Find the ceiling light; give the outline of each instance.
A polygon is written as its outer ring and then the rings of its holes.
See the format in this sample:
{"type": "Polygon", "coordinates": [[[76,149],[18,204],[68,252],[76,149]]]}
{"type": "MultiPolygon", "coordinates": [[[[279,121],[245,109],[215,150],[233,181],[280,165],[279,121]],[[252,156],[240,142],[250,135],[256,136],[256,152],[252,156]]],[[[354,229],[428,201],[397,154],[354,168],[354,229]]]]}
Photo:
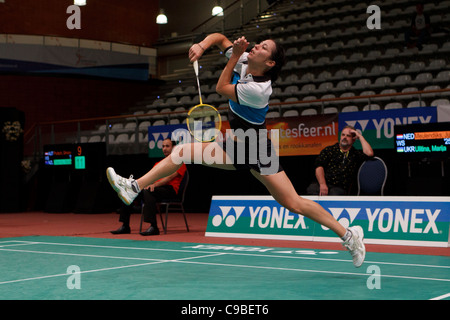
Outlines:
{"type": "Polygon", "coordinates": [[[223,13],[223,8],[221,6],[217,5],[212,9],[212,15],[215,16],[221,16],[225,15],[223,13]]]}
{"type": "Polygon", "coordinates": [[[164,10],[162,9],[160,9],[160,12],[156,19],[156,23],[159,24],[167,24],[168,22],[167,16],[164,14],[164,10]]]}

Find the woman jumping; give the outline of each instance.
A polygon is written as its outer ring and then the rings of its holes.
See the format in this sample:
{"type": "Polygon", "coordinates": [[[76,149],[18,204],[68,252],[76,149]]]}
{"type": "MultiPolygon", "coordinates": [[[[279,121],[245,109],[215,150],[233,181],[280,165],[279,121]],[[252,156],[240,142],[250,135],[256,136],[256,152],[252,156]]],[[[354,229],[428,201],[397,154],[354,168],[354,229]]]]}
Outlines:
{"type": "MultiPolygon", "coordinates": [[[[222,34],[216,33],[207,36],[204,40],[192,46],[189,51],[189,58],[191,62],[199,59],[207,49],[215,45],[221,49],[229,59],[216,85],[216,92],[229,99],[228,119],[232,130],[254,130],[258,132],[265,128],[265,117],[269,107],[268,103],[272,90],[272,83],[276,80],[281,69],[284,64],[284,49],[277,43],[271,39],[265,40],[255,46],[250,52],[245,52],[249,44],[245,37],[238,38],[233,43],[222,34]]],[[[345,228],[328,212],[316,202],[299,196],[285,172],[278,163],[274,168],[273,163],[264,164],[258,159],[245,159],[244,163],[236,163],[236,152],[230,153],[224,145],[210,146],[218,142],[202,143],[202,149],[215,150],[214,159],[224,160],[214,166],[226,169],[248,170],[263,184],[278,203],[290,211],[304,216],[330,229],[343,240],[343,246],[347,248],[352,255],[354,267],[360,267],[365,260],[365,247],[363,241],[363,229],[359,226],[345,228]]],[[[125,204],[131,204],[141,190],[154,182],[175,172],[181,165],[178,158],[190,163],[194,158],[194,146],[199,143],[185,143],[177,146],[172,153],[139,179],[124,178],[116,174],[113,168],[107,168],[108,180],[125,204]],[[178,157],[177,161],[171,158],[178,157]]],[[[271,142],[267,135],[257,134],[258,140],[258,145],[262,145],[260,139],[265,139],[262,144],[267,144],[267,154],[275,153],[271,142]]],[[[234,137],[228,137],[236,147],[240,144],[248,145],[248,141],[234,137]]]]}

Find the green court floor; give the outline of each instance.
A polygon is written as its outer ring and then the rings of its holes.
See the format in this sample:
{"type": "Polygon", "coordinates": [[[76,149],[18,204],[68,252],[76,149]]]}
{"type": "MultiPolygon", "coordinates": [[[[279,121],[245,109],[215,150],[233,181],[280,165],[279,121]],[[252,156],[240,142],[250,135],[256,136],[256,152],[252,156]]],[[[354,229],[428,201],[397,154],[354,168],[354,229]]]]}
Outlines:
{"type": "Polygon", "coordinates": [[[354,268],[347,251],[330,251],[293,248],[259,247],[128,240],[70,237],[31,236],[27,237],[0,239],[0,299],[5,300],[81,299],[86,300],[129,300],[299,300],[346,299],[369,300],[376,299],[391,300],[398,299],[407,300],[450,299],[450,257],[376,253],[367,252],[365,264],[360,268],[354,268]]]}

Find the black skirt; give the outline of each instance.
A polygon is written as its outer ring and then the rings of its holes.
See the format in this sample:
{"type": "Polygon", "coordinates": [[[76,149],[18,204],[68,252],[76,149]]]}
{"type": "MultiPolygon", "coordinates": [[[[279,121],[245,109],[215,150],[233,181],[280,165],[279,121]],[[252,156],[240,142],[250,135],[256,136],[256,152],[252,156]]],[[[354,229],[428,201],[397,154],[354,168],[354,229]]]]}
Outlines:
{"type": "Polygon", "coordinates": [[[234,167],[238,170],[248,170],[252,169],[263,175],[271,175],[283,171],[279,161],[279,157],[271,140],[268,136],[268,132],[265,123],[261,125],[254,125],[237,116],[229,109],[228,114],[228,120],[230,124],[231,131],[231,135],[228,135],[226,141],[219,144],[232,160],[234,167]]]}

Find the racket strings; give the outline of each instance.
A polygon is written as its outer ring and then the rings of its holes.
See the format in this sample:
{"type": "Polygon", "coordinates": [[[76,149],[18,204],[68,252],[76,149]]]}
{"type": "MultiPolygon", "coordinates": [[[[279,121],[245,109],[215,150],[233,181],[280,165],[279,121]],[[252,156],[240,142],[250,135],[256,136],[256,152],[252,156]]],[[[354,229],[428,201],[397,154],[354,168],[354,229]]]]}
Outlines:
{"type": "Polygon", "coordinates": [[[193,108],[189,111],[187,122],[189,130],[193,136],[197,141],[206,142],[213,141],[217,136],[220,132],[221,126],[221,118],[219,113],[217,109],[212,106],[208,105],[198,105],[193,108]]]}
{"type": "Polygon", "coordinates": [[[198,73],[199,75],[199,71],[198,60],[195,60],[193,63],[194,70],[196,75],[199,97],[200,104],[195,106],[188,112],[187,123],[188,128],[193,137],[198,141],[203,142],[207,142],[214,141],[216,137],[220,134],[221,124],[221,117],[217,109],[210,105],[203,104],[200,84],[198,73]]]}

